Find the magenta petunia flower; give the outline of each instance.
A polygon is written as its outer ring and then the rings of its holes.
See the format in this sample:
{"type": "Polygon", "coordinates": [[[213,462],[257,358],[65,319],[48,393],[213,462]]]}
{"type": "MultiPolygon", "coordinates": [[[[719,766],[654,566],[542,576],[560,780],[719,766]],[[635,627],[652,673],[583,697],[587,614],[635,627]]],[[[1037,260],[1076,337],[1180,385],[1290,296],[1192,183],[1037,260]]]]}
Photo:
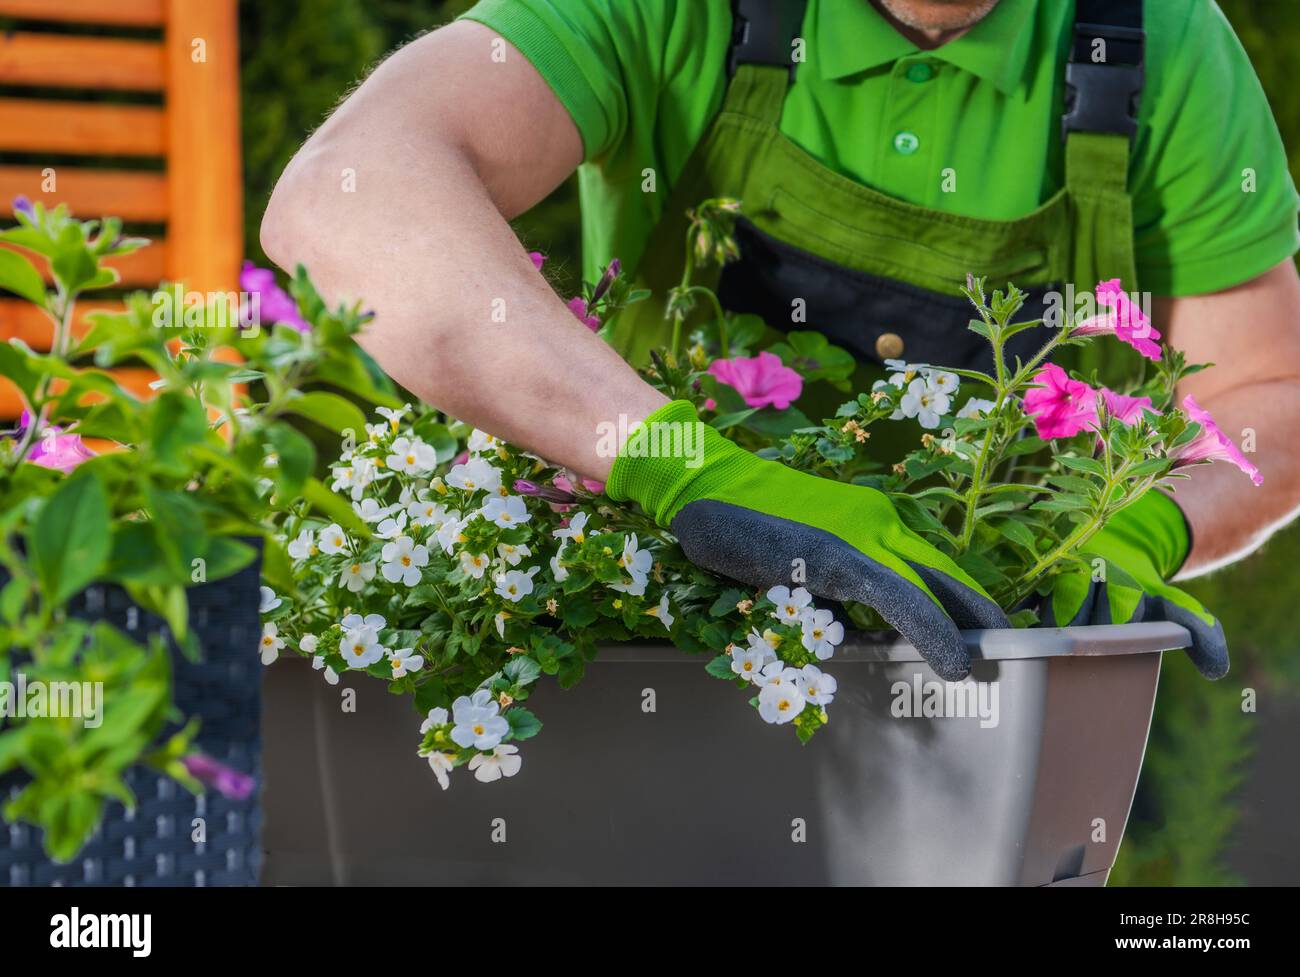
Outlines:
{"type": "Polygon", "coordinates": [[[538,271],[541,271],[546,259],[545,255],[543,253],[534,251],[528,253],[528,256],[538,271]]]}
{"type": "Polygon", "coordinates": [[[1144,356],[1154,361],[1159,361],[1162,355],[1159,343],[1161,336],[1138,305],[1133,303],[1116,278],[1099,283],[1096,289],[1096,298],[1099,306],[1106,310],[1078,324],[1072,333],[1077,336],[1114,335],[1144,356]]]}
{"type": "Polygon", "coordinates": [[[1182,406],[1190,419],[1200,425],[1201,429],[1197,436],[1187,443],[1170,452],[1170,457],[1176,460],[1175,468],[1203,461],[1229,461],[1250,477],[1251,481],[1257,486],[1262,485],[1263,477],[1256,466],[1249,462],[1234,442],[1219,428],[1210,414],[1199,406],[1192,396],[1188,395],[1184,398],[1182,406]]]}
{"type": "Polygon", "coordinates": [[[720,382],[736,389],[750,408],[759,408],[770,406],[782,411],[801,395],[803,380],[799,373],[783,364],[777,355],[765,351],[752,358],[739,357],[716,360],[710,364],[708,372],[720,382]]]}
{"type": "Polygon", "coordinates": [[[569,491],[550,486],[546,486],[524,479],[517,479],[514,483],[515,491],[522,495],[535,496],[550,502],[561,503],[571,503],[576,499],[569,491]]]}
{"type": "Polygon", "coordinates": [[[1031,380],[1036,386],[1026,392],[1024,399],[1024,411],[1034,419],[1039,437],[1048,440],[1071,437],[1096,425],[1096,400],[1099,393],[1088,384],[1071,379],[1062,367],[1048,363],[1031,380]]]}
{"type": "Polygon", "coordinates": [[[246,800],[252,793],[255,787],[255,781],[253,777],[232,768],[204,754],[191,754],[181,759],[184,765],[191,776],[205,785],[216,790],[229,800],[246,800]]]}
{"type": "Polygon", "coordinates": [[[593,331],[599,330],[601,324],[598,318],[588,314],[587,302],[581,296],[576,296],[567,303],[569,309],[577,319],[593,331]]]}
{"type": "Polygon", "coordinates": [[[1117,393],[1107,388],[1102,388],[1100,393],[1108,413],[1117,418],[1123,423],[1130,426],[1140,420],[1144,411],[1159,414],[1149,397],[1133,397],[1117,393]]]}
{"type": "Polygon", "coordinates": [[[239,278],[240,287],[242,291],[258,296],[260,321],[264,323],[285,324],[300,332],[309,332],[311,327],[302,317],[293,298],[277,285],[273,270],[258,267],[246,259],[242,266],[239,278]]]}
{"type": "Polygon", "coordinates": [[[59,427],[47,428],[46,433],[53,432],[50,438],[42,437],[36,441],[27,457],[28,461],[39,466],[64,472],[69,472],[88,459],[95,457],[95,453],[85,446],[78,434],[61,434],[59,427]]]}

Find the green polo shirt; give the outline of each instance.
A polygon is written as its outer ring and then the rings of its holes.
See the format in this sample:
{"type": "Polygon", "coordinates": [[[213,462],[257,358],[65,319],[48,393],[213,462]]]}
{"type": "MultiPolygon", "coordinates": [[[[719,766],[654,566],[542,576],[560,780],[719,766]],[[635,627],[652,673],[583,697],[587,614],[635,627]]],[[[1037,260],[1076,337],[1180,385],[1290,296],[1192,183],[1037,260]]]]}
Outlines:
{"type": "MultiPolygon", "coordinates": [[[[933,51],[921,51],[890,26],[867,0],[808,0],[803,28],[804,56],[783,104],[780,131],[826,166],[885,194],[929,208],[985,219],[1012,219],[1031,212],[1064,185],[1060,116],[1074,5],[1068,0],[1003,0],[966,35],[933,51]]],[[[1259,81],[1228,22],[1213,0],[1147,0],[1146,78],[1130,171],[1138,275],[1142,289],[1166,296],[1219,291],[1259,275],[1297,251],[1297,196],[1277,129],[1259,81]]],[[[465,15],[494,29],[532,63],[569,111],[583,139],[585,162],[579,170],[585,277],[592,281],[612,256],[634,268],[688,156],[722,103],[732,19],[728,0],[482,0],[465,15]],[[653,170],[654,192],[642,189],[653,170]]]]}

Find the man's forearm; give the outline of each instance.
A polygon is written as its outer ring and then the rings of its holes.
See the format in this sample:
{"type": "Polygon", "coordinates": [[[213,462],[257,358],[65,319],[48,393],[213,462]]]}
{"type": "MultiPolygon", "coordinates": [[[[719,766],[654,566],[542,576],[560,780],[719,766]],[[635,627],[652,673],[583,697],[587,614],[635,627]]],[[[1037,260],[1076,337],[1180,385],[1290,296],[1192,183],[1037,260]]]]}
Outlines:
{"type": "Polygon", "coordinates": [[[1223,462],[1189,469],[1190,478],[1175,481],[1177,500],[1191,524],[1194,544],[1180,577],[1200,575],[1243,557],[1263,543],[1279,527],[1294,518],[1300,505],[1296,490],[1300,483],[1300,456],[1294,450],[1294,433],[1300,420],[1300,384],[1293,380],[1276,380],[1223,392],[1202,405],[1229,437],[1255,451],[1246,455],[1264,474],[1263,485],[1256,487],[1235,467],[1223,462]]]}
{"type": "MultiPolygon", "coordinates": [[[[613,459],[598,454],[597,426],[624,413],[634,423],[666,400],[642,381],[618,355],[575,318],[530,261],[501,212],[521,210],[548,187],[489,186],[502,168],[491,145],[479,153],[457,142],[454,124],[438,129],[442,101],[424,109],[430,123],[415,129],[409,116],[411,100],[386,97],[430,82],[413,48],[443,43],[431,35],[392,58],[315,134],[282,175],[262,226],[267,255],[284,268],[305,263],[323,294],[332,301],[361,299],[375,314],[359,342],[396,381],[441,410],[589,476],[604,479],[613,459]],[[355,189],[343,187],[349,172],[355,189]]],[[[472,36],[469,49],[439,53],[442,58],[475,57],[472,36]]],[[[443,90],[440,100],[456,99],[459,93],[443,90]]],[[[457,78],[457,72],[438,72],[439,80],[457,78]]],[[[489,69],[488,84],[499,76],[489,69]]]]}

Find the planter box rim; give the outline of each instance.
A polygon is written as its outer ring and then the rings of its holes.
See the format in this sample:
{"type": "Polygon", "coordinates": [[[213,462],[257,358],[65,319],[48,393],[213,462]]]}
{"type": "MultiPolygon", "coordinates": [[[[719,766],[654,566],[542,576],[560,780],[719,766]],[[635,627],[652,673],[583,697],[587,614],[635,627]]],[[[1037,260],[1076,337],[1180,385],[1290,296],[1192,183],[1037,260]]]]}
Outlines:
{"type": "MultiPolygon", "coordinates": [[[[1148,654],[1187,648],[1191,643],[1190,634],[1183,626],[1170,622],[1155,621],[1138,623],[1050,628],[967,630],[962,633],[973,661],[993,661],[1148,654]]],[[[850,632],[827,665],[838,666],[846,663],[923,662],[918,651],[896,634],[889,632],[870,633],[850,632]]],[[[701,656],[684,653],[668,642],[629,642],[601,646],[595,662],[619,662],[676,661],[698,665],[701,656]]]]}

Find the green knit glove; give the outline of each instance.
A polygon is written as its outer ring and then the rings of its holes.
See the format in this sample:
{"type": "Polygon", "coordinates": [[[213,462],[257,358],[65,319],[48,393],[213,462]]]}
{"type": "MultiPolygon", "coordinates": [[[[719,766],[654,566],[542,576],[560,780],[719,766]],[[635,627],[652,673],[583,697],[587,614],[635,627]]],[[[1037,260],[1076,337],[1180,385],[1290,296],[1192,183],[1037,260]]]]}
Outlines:
{"type": "Polygon", "coordinates": [[[1204,677],[1215,680],[1228,672],[1229,657],[1222,625],[1193,596],[1165,582],[1179,570],[1191,546],[1186,520],[1176,502],[1162,492],[1153,490],[1119,512],[1087,542],[1081,554],[1086,561],[1104,559],[1105,575],[1079,569],[1056,575],[1043,617],[1046,623],[1058,626],[1165,620],[1185,626],[1193,638],[1188,655],[1204,677]]]}
{"type": "Polygon", "coordinates": [[[709,571],[761,588],[799,581],[813,594],[829,600],[859,602],[873,607],[915,647],[941,678],[958,681],[970,671],[970,657],[958,628],[997,628],[1009,626],[1004,613],[957,564],[904,525],[890,499],[877,490],[812,476],[760,458],[736,446],[699,420],[690,402],[674,401],[654,413],[633,432],[614,464],[605,492],[616,501],[634,500],[677,537],[687,558],[709,571]],[[792,570],[804,568],[804,580],[792,579],[792,570]]]}

